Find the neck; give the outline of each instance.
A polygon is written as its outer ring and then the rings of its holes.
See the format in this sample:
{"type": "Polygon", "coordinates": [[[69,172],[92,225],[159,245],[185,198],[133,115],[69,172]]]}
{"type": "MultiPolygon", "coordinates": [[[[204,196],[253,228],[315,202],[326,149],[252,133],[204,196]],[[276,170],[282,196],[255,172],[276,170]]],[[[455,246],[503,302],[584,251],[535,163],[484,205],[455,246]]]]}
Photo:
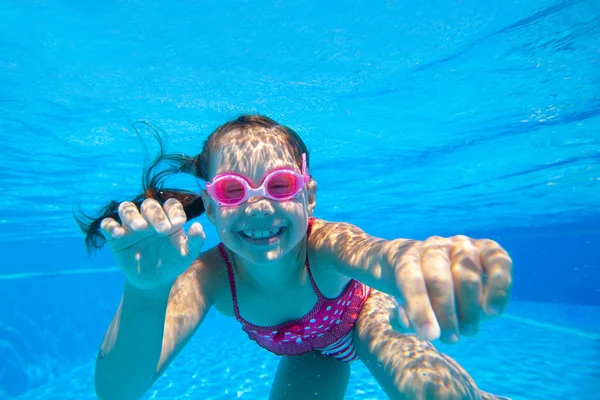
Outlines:
{"type": "Polygon", "coordinates": [[[276,260],[263,263],[257,264],[233,254],[233,266],[239,278],[253,285],[264,288],[269,290],[286,288],[288,282],[297,282],[301,277],[304,271],[307,251],[306,240],[304,239],[290,251],[276,260]]]}

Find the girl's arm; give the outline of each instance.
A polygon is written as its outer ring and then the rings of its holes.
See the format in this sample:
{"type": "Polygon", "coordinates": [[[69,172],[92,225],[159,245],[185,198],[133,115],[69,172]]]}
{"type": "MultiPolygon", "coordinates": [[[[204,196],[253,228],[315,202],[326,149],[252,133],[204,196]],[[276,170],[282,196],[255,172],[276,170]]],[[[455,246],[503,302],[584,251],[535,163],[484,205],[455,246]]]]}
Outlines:
{"type": "Polygon", "coordinates": [[[171,362],[191,337],[209,311],[212,302],[208,293],[209,271],[201,256],[188,270],[179,276],[171,288],[161,290],[143,291],[127,283],[117,312],[104,337],[96,363],[95,376],[96,393],[100,400],[121,399],[136,399],[145,393],[171,362]]]}
{"type": "Polygon", "coordinates": [[[320,259],[337,269],[340,273],[365,284],[380,291],[399,298],[401,294],[396,286],[394,268],[388,261],[390,252],[404,252],[419,242],[406,239],[398,239],[391,241],[368,235],[363,230],[349,223],[337,223],[316,219],[313,223],[311,233],[309,237],[309,243],[320,259]]]}
{"type": "Polygon", "coordinates": [[[424,241],[416,241],[404,239],[386,240],[371,236],[355,226],[347,223],[332,223],[315,219],[308,242],[319,258],[333,266],[341,273],[397,298],[403,304],[398,310],[399,322],[406,328],[413,328],[423,339],[432,340],[441,336],[443,341],[452,342],[458,340],[459,331],[465,335],[474,335],[477,331],[482,312],[492,316],[501,314],[508,300],[512,281],[512,261],[504,249],[495,242],[487,239],[476,240],[463,236],[455,236],[450,238],[432,237],[424,241]]]}

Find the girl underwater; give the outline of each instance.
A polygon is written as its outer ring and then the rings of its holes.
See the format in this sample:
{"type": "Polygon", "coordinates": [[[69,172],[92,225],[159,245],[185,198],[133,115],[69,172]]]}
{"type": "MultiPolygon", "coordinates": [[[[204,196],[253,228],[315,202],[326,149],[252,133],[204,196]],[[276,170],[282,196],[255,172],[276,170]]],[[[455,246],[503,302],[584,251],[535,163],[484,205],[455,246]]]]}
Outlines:
{"type": "Polygon", "coordinates": [[[145,192],[132,201],[110,203],[95,220],[80,221],[89,248],[108,244],[126,278],[122,300],[101,344],[95,368],[95,390],[100,399],[137,399],[150,388],[193,335],[211,308],[238,320],[249,338],[267,350],[281,356],[269,399],[343,399],[349,379],[351,362],[361,360],[390,399],[495,399],[502,398],[480,391],[466,371],[451,358],[438,352],[429,341],[440,338],[445,343],[456,343],[461,335],[476,335],[481,315],[494,316],[501,314],[509,297],[513,265],[507,252],[494,241],[457,236],[449,238],[433,237],[420,241],[404,239],[386,240],[370,236],[356,226],[314,218],[317,184],[309,174],[309,151],[296,132],[264,116],[243,116],[221,126],[207,138],[200,153],[194,157],[161,153],[146,173],[145,192]],[[190,173],[207,183],[199,195],[187,191],[164,189],[161,182],[172,173],[190,173]],[[204,213],[217,230],[221,244],[202,251],[205,236],[201,224],[193,222],[186,233],[182,225],[204,213]],[[167,161],[172,167],[150,177],[158,163],[167,161]]]}

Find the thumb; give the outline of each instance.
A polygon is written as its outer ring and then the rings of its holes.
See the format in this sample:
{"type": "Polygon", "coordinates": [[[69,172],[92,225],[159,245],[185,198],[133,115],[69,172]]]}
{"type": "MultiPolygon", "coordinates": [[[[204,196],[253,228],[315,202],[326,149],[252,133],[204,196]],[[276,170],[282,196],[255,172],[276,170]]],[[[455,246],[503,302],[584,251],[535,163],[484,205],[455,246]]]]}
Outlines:
{"type": "Polygon", "coordinates": [[[412,333],[416,332],[412,328],[405,308],[402,304],[398,304],[397,306],[390,310],[390,323],[393,328],[397,331],[401,333],[412,333]]]}
{"type": "Polygon", "coordinates": [[[186,253],[194,259],[196,259],[200,254],[204,244],[205,238],[205,234],[203,228],[201,224],[195,221],[188,230],[186,241],[186,253]]]}

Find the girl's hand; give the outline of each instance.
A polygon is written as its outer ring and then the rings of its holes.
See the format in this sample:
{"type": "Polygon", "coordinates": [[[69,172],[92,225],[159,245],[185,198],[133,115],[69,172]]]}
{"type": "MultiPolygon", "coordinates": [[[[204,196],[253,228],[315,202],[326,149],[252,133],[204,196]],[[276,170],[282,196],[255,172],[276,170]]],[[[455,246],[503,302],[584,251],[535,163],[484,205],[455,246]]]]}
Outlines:
{"type": "Polygon", "coordinates": [[[497,316],[503,312],[509,297],[512,278],[512,261],[506,251],[494,241],[485,239],[476,240],[461,235],[449,238],[433,237],[412,246],[407,250],[389,253],[389,261],[394,268],[397,288],[401,294],[400,305],[397,310],[397,320],[404,329],[415,331],[425,340],[433,340],[439,338],[446,343],[455,343],[461,334],[471,336],[477,333],[481,316],[497,316]]]}
{"type": "Polygon", "coordinates": [[[188,268],[199,255],[203,246],[205,237],[202,227],[198,222],[194,223],[190,226],[187,235],[182,226],[187,220],[183,207],[180,202],[174,199],[168,199],[162,207],[155,199],[147,199],[141,204],[140,211],[132,202],[124,202],[119,205],[118,212],[121,220],[121,224],[111,218],[104,219],[101,224],[102,232],[105,236],[109,247],[115,256],[119,267],[124,273],[130,284],[139,289],[148,290],[169,289],[177,277],[188,268]]]}

